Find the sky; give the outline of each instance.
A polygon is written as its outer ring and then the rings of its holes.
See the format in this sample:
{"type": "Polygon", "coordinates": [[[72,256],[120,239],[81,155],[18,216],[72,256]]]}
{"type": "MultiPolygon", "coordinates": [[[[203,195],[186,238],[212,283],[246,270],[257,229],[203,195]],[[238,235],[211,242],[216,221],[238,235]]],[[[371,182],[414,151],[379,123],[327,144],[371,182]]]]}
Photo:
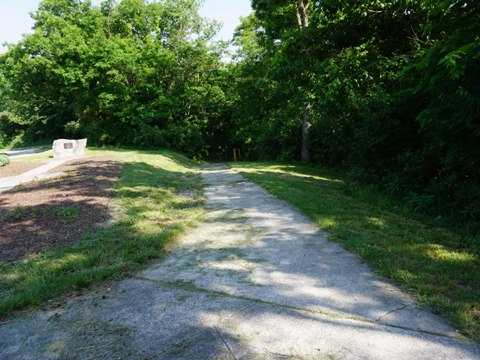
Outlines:
{"type": "MultiPolygon", "coordinates": [[[[0,53],[6,52],[7,48],[2,45],[6,42],[11,43],[16,43],[22,38],[22,34],[30,33],[33,22],[30,17],[29,13],[37,9],[40,0],[0,0],[0,53]]],[[[202,16],[218,20],[223,23],[223,27],[218,35],[218,39],[229,40],[232,36],[234,29],[240,22],[239,20],[240,16],[247,16],[251,11],[250,0],[205,0],[200,12],[202,16]]],[[[92,0],[93,4],[98,4],[102,0],[92,0]]]]}

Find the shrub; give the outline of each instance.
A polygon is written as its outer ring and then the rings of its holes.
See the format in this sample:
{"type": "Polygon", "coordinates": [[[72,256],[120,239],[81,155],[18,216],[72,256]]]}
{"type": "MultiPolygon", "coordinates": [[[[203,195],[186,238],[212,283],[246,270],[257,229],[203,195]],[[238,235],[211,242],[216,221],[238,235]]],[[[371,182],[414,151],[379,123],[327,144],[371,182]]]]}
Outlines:
{"type": "Polygon", "coordinates": [[[0,154],[0,167],[6,165],[10,163],[10,160],[8,156],[4,154],[0,154]]]}

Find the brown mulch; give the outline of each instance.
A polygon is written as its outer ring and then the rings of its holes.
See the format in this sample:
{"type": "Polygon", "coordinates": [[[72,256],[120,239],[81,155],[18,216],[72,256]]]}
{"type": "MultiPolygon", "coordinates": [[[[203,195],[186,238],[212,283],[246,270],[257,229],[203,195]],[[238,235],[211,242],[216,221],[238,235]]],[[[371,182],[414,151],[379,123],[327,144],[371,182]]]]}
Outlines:
{"type": "Polygon", "coordinates": [[[65,172],[63,176],[48,180],[36,181],[18,186],[0,194],[0,261],[11,262],[21,260],[45,250],[73,243],[86,231],[103,225],[112,218],[112,212],[109,207],[111,200],[113,186],[120,176],[123,162],[112,156],[96,156],[69,161],[50,171],[65,172]]]}
{"type": "Polygon", "coordinates": [[[19,175],[42,165],[47,161],[45,160],[38,161],[23,161],[13,162],[4,166],[0,167],[0,178],[19,175]]]}

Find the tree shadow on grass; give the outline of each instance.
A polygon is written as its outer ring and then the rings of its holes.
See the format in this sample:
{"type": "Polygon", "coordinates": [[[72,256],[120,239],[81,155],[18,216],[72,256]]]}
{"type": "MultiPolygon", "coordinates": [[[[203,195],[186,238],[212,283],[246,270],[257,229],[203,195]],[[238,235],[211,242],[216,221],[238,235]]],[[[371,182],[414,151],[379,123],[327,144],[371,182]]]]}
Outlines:
{"type": "Polygon", "coordinates": [[[65,169],[69,174],[59,179],[32,183],[2,194],[1,213],[2,231],[0,235],[4,263],[0,262],[0,317],[12,310],[43,302],[60,294],[71,291],[109,277],[120,276],[128,271],[133,271],[151,259],[162,257],[165,244],[201,215],[201,202],[193,199],[185,199],[174,195],[174,190],[182,187],[184,173],[175,173],[144,163],[125,163],[122,179],[116,183],[112,175],[120,173],[121,164],[113,162],[93,165],[94,169],[90,171],[87,164],[77,165],[77,169],[65,169]],[[15,195],[34,199],[36,203],[21,207],[15,205],[15,195]],[[116,198],[115,205],[120,207],[121,212],[113,216],[110,200],[112,196],[116,198]],[[35,195],[46,192],[49,196],[39,197],[35,195]],[[97,201],[100,196],[105,201],[97,201]],[[171,211],[175,211],[175,216],[171,216],[171,211]],[[61,193],[69,196],[57,196],[61,193]]]}
{"type": "MultiPolygon", "coordinates": [[[[318,304],[318,299],[312,290],[320,288],[341,293],[359,309],[378,309],[381,304],[361,297],[355,301],[351,291],[346,291],[342,282],[324,282],[320,274],[332,270],[341,271],[352,277],[351,283],[361,283],[372,278],[364,266],[352,274],[338,260],[349,261],[344,257],[335,257],[339,249],[321,243],[315,234],[304,243],[303,252],[299,250],[302,241],[289,225],[289,214],[281,216],[285,226],[280,234],[251,233],[248,228],[248,221],[260,223],[271,221],[271,215],[252,200],[252,195],[258,193],[245,184],[235,184],[235,188],[246,186],[241,193],[219,193],[222,203],[232,209],[230,213],[222,213],[222,204],[213,205],[211,211],[219,213],[199,228],[207,233],[198,232],[190,234],[169,257],[158,266],[170,281],[129,279],[121,282],[112,292],[106,289],[65,308],[55,309],[55,314],[49,317],[44,314],[22,321],[11,322],[0,327],[0,357],[20,354],[21,350],[15,352],[13,344],[22,343],[39,332],[46,334],[22,353],[34,358],[47,353],[72,358],[112,358],[117,357],[162,359],[267,358],[332,358],[354,355],[360,358],[417,358],[426,354],[444,356],[452,351],[460,357],[473,358],[478,357],[478,349],[449,338],[391,327],[387,329],[376,324],[301,310],[302,305],[306,307],[318,304]],[[247,298],[241,291],[244,284],[240,280],[247,280],[252,274],[264,282],[255,286],[267,288],[268,299],[247,298]],[[235,268],[243,261],[261,265],[263,271],[255,274],[248,268],[235,268]],[[218,241],[222,232],[207,232],[218,225],[232,237],[222,243],[218,241]],[[268,286],[276,283],[280,273],[288,280],[287,286],[268,286]],[[250,216],[242,216],[240,200],[250,208],[250,216]],[[22,327],[25,323],[36,326],[22,327]],[[242,233],[244,238],[235,238],[242,233]],[[316,256],[324,251],[323,257],[316,256]]],[[[87,246],[89,241],[97,247],[109,242],[116,242],[115,256],[127,261],[135,261],[134,255],[148,255],[152,247],[143,248],[139,245],[161,238],[168,240],[170,228],[158,229],[158,234],[130,220],[105,230],[106,234],[93,234],[80,245],[87,246]]],[[[139,205],[139,218],[146,217],[157,205],[154,193],[143,211],[139,205]]],[[[159,198],[173,197],[165,206],[170,210],[175,203],[173,194],[161,192],[159,198]]],[[[145,196],[128,191],[126,201],[134,201],[145,196]]],[[[111,260],[108,246],[99,250],[98,254],[111,260]]],[[[95,263],[97,267],[119,264],[103,260],[95,263]]],[[[156,172],[143,164],[139,167],[144,175],[149,171],[156,172]]],[[[259,203],[266,205],[272,199],[261,196],[259,203]]],[[[333,302],[325,304],[334,312],[338,304],[333,302]]],[[[141,187],[149,186],[148,180],[144,179],[141,187]]]]}
{"type": "MultiPolygon", "coordinates": [[[[466,332],[476,336],[480,333],[480,318],[477,306],[480,302],[480,249],[477,239],[463,237],[444,229],[431,227],[420,222],[376,207],[346,194],[341,186],[314,178],[309,178],[293,173],[280,174],[266,170],[255,169],[243,174],[257,182],[271,193],[287,201],[300,209],[325,230],[332,234],[331,238],[349,250],[359,255],[377,272],[393,279],[413,294],[437,314],[443,314],[466,332]]],[[[296,167],[296,171],[302,170],[296,167]]]]}

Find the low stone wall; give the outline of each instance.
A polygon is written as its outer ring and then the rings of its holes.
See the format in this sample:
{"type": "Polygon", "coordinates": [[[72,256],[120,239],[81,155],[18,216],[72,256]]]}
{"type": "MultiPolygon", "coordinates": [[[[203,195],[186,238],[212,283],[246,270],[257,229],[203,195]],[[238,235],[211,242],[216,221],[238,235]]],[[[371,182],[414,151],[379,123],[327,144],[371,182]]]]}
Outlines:
{"type": "Polygon", "coordinates": [[[84,155],[87,143],[87,139],[72,140],[64,139],[59,139],[54,141],[52,146],[53,152],[53,157],[58,158],[75,157],[84,155]]]}

